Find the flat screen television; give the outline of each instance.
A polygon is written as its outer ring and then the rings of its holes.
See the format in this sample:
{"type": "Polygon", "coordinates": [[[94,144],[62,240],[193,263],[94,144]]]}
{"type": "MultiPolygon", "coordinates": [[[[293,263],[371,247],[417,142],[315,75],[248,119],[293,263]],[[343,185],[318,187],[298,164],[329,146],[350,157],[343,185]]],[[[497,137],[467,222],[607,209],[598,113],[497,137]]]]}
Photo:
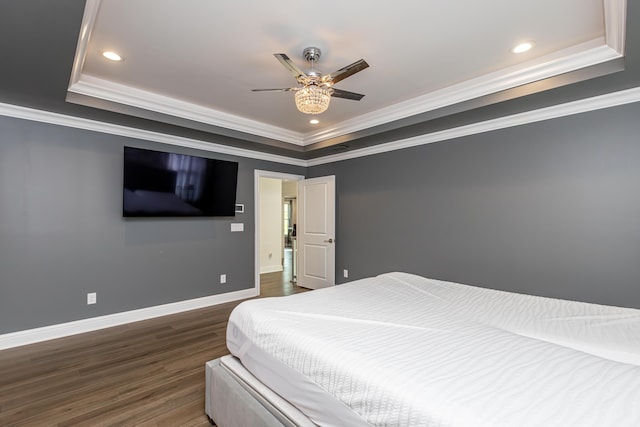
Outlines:
{"type": "Polygon", "coordinates": [[[123,212],[123,217],[184,217],[197,216],[204,217],[235,216],[238,162],[234,162],[130,147],[124,147],[123,212]]]}

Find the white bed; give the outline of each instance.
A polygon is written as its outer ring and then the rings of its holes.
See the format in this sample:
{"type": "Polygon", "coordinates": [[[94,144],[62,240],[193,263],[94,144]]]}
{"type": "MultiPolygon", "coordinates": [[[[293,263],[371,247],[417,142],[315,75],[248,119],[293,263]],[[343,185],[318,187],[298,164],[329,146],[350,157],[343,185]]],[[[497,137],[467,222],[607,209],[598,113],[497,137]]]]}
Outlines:
{"type": "MultiPolygon", "coordinates": [[[[227,345],[234,358],[228,358],[226,372],[241,371],[243,387],[260,395],[262,386],[295,408],[297,420],[286,425],[357,426],[640,426],[640,310],[529,296],[428,279],[404,273],[390,273],[326,289],[285,297],[253,300],[242,303],[231,313],[227,333],[227,345]]],[[[219,420],[210,402],[213,392],[207,379],[207,413],[221,426],[241,424],[219,420]]],[[[278,413],[292,412],[275,404],[278,413]]]]}

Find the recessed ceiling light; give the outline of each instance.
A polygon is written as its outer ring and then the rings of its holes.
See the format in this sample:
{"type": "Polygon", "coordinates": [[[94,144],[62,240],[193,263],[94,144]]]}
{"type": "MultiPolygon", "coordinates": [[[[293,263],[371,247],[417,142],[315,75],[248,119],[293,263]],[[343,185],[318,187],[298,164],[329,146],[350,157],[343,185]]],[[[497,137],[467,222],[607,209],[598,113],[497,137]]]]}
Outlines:
{"type": "Polygon", "coordinates": [[[527,41],[529,42],[524,42],[517,45],[512,49],[512,53],[523,53],[527,51],[528,51],[534,47],[535,43],[531,41],[527,41]]]}
{"type": "Polygon", "coordinates": [[[122,61],[123,59],[120,55],[115,52],[111,51],[104,51],[102,54],[104,57],[112,61],[122,61]]]}
{"type": "Polygon", "coordinates": [[[318,124],[319,122],[319,120],[317,119],[311,119],[309,122],[309,123],[314,124],[318,124]]]}

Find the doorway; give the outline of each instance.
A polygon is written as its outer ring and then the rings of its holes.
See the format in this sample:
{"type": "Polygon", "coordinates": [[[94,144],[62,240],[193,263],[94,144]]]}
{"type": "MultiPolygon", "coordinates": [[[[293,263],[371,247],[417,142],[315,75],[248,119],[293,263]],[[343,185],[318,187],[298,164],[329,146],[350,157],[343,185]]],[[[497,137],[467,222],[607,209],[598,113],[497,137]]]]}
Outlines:
{"type": "Polygon", "coordinates": [[[254,175],[255,201],[255,287],[258,295],[261,290],[261,279],[266,280],[272,287],[276,281],[282,285],[284,293],[294,285],[290,282],[294,279],[295,271],[295,238],[294,227],[296,223],[297,207],[297,187],[298,181],[303,180],[304,176],[256,170],[254,175]]]}

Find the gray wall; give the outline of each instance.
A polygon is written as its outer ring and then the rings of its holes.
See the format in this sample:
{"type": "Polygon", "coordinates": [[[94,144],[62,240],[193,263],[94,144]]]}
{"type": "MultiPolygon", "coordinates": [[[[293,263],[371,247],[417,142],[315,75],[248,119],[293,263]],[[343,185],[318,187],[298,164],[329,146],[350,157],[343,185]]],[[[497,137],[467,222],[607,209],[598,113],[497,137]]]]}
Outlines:
{"type": "MultiPolygon", "coordinates": [[[[307,176],[337,175],[337,273],[340,282],[343,269],[349,269],[350,280],[390,271],[406,271],[437,278],[493,288],[640,308],[640,104],[632,104],[393,152],[309,168],[307,176]]],[[[191,150],[94,132],[0,117],[0,334],[253,287],[253,170],[260,169],[305,175],[304,168],[191,150]],[[239,161],[238,203],[245,203],[246,212],[233,219],[123,219],[121,215],[122,147],[126,145],[186,153],[239,161]],[[233,221],[245,223],[245,233],[231,233],[228,226],[233,221]],[[86,292],[98,292],[98,304],[86,306],[86,292]],[[227,274],[228,285],[217,284],[221,273],[227,274]]]]}
{"type": "Polygon", "coordinates": [[[187,149],[99,133],[4,117],[0,117],[0,334],[249,288],[254,286],[254,168],[304,175],[304,168],[187,149]],[[124,145],[197,155],[239,162],[237,201],[245,204],[245,213],[232,218],[150,219],[122,219],[122,154],[124,145]],[[245,232],[230,233],[230,222],[244,222],[245,232]],[[97,292],[98,305],[86,305],[87,292],[97,292]],[[227,285],[218,284],[221,273],[227,274],[227,285]]]}
{"type": "Polygon", "coordinates": [[[308,170],[308,177],[335,174],[337,189],[337,276],[342,282],[342,269],[349,269],[351,279],[400,270],[451,281],[533,294],[640,308],[640,103],[456,139],[378,155],[313,167],[308,170]]]}

